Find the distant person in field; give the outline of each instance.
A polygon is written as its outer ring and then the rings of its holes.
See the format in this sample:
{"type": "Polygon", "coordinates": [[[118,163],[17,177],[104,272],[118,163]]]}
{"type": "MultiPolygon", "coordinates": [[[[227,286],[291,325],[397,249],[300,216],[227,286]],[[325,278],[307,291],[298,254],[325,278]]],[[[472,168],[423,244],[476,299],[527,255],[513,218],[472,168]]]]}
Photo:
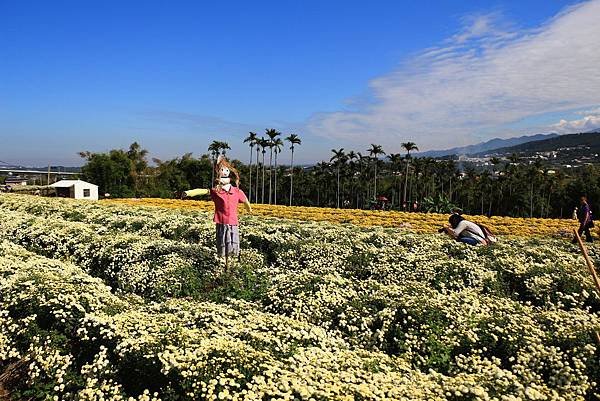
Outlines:
{"type": "Polygon", "coordinates": [[[239,259],[240,249],[238,210],[238,204],[243,203],[247,211],[251,213],[251,205],[243,191],[239,187],[239,183],[240,179],[238,171],[223,157],[219,157],[215,169],[216,174],[215,185],[212,189],[195,189],[184,192],[184,197],[192,197],[211,194],[209,195],[214,203],[215,211],[213,220],[216,224],[216,242],[218,255],[225,258],[227,269],[229,257],[232,255],[239,259]],[[232,173],[235,178],[235,186],[231,185],[231,177],[232,173]]]}
{"type": "MultiPolygon", "coordinates": [[[[576,212],[577,218],[580,224],[579,227],[578,232],[580,236],[584,234],[587,242],[594,242],[591,234],[590,229],[594,227],[591,208],[585,195],[580,198],[580,204],[579,208],[576,208],[576,212]]],[[[576,238],[574,238],[573,243],[577,242],[576,238]]]]}
{"type": "Polygon", "coordinates": [[[496,239],[487,227],[475,223],[467,220],[459,214],[453,213],[449,218],[449,224],[438,231],[443,232],[453,238],[457,241],[471,245],[488,245],[496,241],[496,239]]]}

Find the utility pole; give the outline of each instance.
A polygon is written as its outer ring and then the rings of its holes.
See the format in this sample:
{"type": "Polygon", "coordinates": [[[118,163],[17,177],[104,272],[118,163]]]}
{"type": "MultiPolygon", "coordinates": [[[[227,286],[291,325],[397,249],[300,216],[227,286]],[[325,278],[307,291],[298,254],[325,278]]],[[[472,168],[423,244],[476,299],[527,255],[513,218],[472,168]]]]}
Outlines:
{"type": "Polygon", "coordinates": [[[47,181],[47,185],[50,185],[50,165],[49,163],[48,168],[47,181]]]}

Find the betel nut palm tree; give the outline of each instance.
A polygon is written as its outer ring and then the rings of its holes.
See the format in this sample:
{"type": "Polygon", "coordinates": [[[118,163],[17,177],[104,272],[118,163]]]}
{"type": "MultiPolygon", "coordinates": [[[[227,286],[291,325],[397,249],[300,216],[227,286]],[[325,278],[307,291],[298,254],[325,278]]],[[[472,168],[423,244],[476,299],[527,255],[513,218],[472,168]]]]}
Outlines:
{"type": "Polygon", "coordinates": [[[338,150],[332,149],[333,155],[329,160],[336,166],[337,178],[336,203],[336,207],[339,208],[340,206],[340,165],[345,163],[346,157],[343,147],[338,150]]]}
{"type": "Polygon", "coordinates": [[[301,140],[297,134],[291,134],[285,138],[291,145],[290,148],[291,152],[291,156],[290,177],[290,185],[289,202],[289,206],[292,206],[293,200],[293,185],[294,163],[294,153],[296,145],[301,145],[301,140]]]}
{"type": "Polygon", "coordinates": [[[244,139],[244,143],[248,143],[250,148],[249,169],[249,194],[248,199],[252,200],[252,163],[253,151],[253,147],[257,145],[257,141],[258,137],[256,133],[252,132],[249,132],[249,136],[244,139]]]}
{"type": "Polygon", "coordinates": [[[371,148],[366,150],[370,153],[369,154],[374,160],[374,198],[378,197],[377,196],[377,168],[379,159],[377,158],[381,155],[385,155],[385,153],[381,145],[371,144],[371,148]]]}
{"type": "Polygon", "coordinates": [[[281,139],[282,138],[277,138],[273,140],[273,147],[275,156],[274,163],[274,198],[274,204],[277,205],[277,182],[278,154],[281,153],[284,143],[281,139]]]}
{"type": "Polygon", "coordinates": [[[406,203],[407,188],[408,182],[408,175],[410,159],[410,152],[414,150],[419,150],[419,149],[414,142],[406,142],[401,144],[402,148],[403,148],[407,151],[406,160],[407,163],[406,166],[405,182],[403,198],[403,203],[406,203]]]}
{"type": "Polygon", "coordinates": [[[270,128],[265,130],[265,134],[268,136],[269,140],[268,147],[270,148],[269,171],[269,204],[271,204],[272,198],[272,167],[273,151],[274,141],[277,136],[281,135],[281,133],[274,129],[270,128]]]}

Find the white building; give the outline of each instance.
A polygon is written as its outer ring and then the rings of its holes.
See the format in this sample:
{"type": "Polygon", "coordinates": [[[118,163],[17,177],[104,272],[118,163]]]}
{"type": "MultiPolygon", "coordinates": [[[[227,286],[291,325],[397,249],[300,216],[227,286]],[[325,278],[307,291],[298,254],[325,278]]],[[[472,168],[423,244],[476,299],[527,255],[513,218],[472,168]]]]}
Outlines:
{"type": "Polygon", "coordinates": [[[56,189],[56,195],[59,197],[66,197],[78,199],[98,200],[98,186],[81,180],[62,180],[48,186],[56,189]]]}

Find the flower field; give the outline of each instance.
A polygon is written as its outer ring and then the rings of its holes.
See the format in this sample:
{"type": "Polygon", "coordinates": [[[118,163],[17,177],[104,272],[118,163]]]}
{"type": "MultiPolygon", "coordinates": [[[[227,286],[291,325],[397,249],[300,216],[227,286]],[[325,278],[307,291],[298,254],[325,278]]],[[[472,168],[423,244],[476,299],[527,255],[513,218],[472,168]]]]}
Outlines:
{"type": "MultiPolygon", "coordinates": [[[[432,232],[446,217],[365,212],[359,225],[330,223],[344,220],[352,213],[327,211],[275,208],[268,219],[266,207],[255,206],[256,215],[241,217],[242,258],[227,270],[215,255],[214,227],[205,202],[162,202],[160,209],[135,200],[135,207],[114,202],[95,203],[7,194],[0,194],[0,376],[13,376],[0,382],[17,399],[80,400],[486,400],[594,400],[600,395],[600,353],[594,332],[600,329],[600,301],[577,247],[561,238],[523,236],[503,237],[491,247],[469,247],[432,232]],[[402,217],[410,227],[396,228],[402,217]]],[[[544,226],[550,231],[570,228],[570,222],[521,221],[522,230],[544,226]]],[[[517,218],[506,222],[506,232],[517,233],[517,218]]],[[[593,245],[589,252],[597,265],[600,261],[600,249],[593,245]]]]}
{"type": "MultiPolygon", "coordinates": [[[[391,211],[379,211],[348,209],[335,209],[331,208],[267,205],[258,204],[253,206],[253,215],[308,221],[325,221],[335,223],[349,223],[361,226],[377,226],[399,228],[418,233],[435,233],[440,226],[447,224],[448,215],[432,213],[414,213],[391,211]]],[[[529,219],[494,216],[490,218],[483,216],[472,216],[473,220],[491,227],[495,233],[502,235],[527,236],[549,236],[564,237],[572,235],[572,229],[577,227],[577,221],[565,219],[529,219]]],[[[141,199],[114,199],[102,201],[111,204],[121,204],[135,206],[154,206],[166,208],[203,211],[210,212],[214,209],[212,201],[192,200],[181,200],[150,198],[141,199]]],[[[245,212],[240,207],[240,215],[245,212]]]]}

